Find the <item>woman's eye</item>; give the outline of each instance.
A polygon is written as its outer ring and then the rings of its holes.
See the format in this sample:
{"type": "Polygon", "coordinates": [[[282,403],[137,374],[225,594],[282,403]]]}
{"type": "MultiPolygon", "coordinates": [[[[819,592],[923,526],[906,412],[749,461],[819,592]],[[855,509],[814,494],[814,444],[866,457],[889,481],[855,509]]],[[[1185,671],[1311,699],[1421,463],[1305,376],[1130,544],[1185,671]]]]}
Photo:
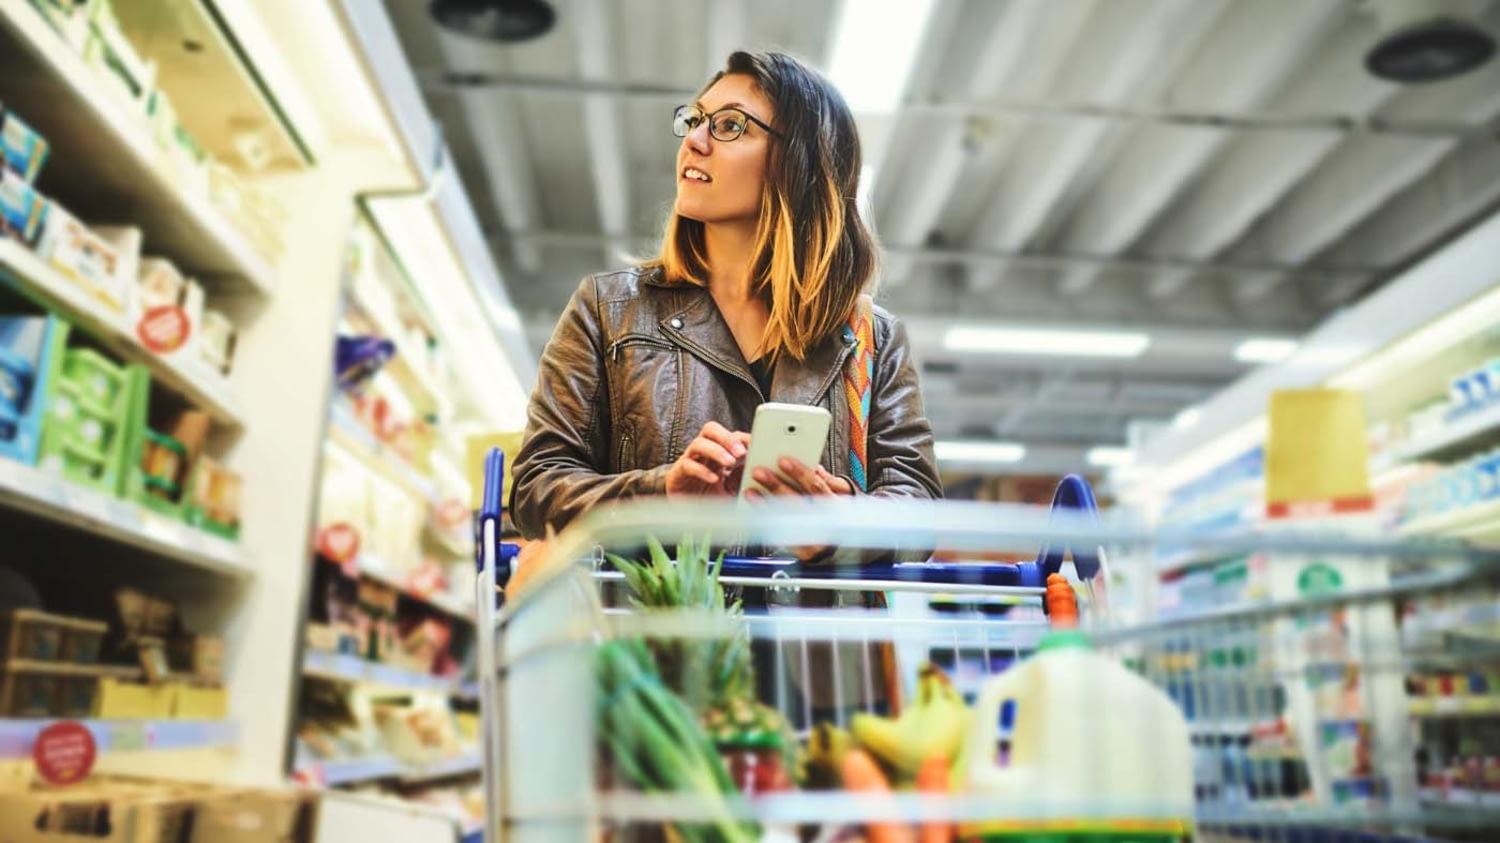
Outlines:
{"type": "Polygon", "coordinates": [[[718,124],[720,133],[741,133],[745,128],[745,120],[737,116],[726,116],[719,119],[718,124]]]}

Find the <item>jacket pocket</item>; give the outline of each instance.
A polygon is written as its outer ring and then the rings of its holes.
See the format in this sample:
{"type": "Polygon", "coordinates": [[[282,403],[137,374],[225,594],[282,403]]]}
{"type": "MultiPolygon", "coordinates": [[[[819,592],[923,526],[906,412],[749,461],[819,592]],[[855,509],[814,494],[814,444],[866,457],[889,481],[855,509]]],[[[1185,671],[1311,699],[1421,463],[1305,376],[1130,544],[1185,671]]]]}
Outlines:
{"type": "Polygon", "coordinates": [[[666,339],[648,334],[631,333],[620,336],[612,342],[607,350],[608,357],[613,362],[618,363],[624,350],[630,347],[638,346],[665,351],[676,351],[677,347],[666,339]]]}

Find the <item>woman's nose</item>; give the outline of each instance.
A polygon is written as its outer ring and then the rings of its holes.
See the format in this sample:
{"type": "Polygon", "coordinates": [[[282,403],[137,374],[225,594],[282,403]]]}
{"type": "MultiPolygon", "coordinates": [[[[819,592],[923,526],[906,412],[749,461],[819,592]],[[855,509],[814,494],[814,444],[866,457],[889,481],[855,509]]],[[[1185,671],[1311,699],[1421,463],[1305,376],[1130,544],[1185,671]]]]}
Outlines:
{"type": "Polygon", "coordinates": [[[712,140],[709,128],[709,120],[701,120],[698,125],[692,128],[685,137],[684,141],[693,152],[706,155],[711,151],[712,140]]]}

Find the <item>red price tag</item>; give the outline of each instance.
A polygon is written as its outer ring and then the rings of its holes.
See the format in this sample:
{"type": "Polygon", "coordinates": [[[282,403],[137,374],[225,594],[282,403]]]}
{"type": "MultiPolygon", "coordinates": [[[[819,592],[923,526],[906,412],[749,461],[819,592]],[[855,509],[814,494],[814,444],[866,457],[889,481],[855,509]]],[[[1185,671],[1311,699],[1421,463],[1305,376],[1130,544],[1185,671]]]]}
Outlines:
{"type": "Polygon", "coordinates": [[[317,539],[317,551],[334,562],[347,564],[352,563],[358,554],[360,543],[359,530],[346,522],[339,522],[321,530],[317,539]]]}
{"type": "Polygon", "coordinates": [[[187,341],[192,328],[184,310],[180,307],[172,305],[151,307],[142,317],[137,327],[138,338],[147,349],[157,354],[166,354],[181,348],[187,341]]]}
{"type": "Polygon", "coordinates": [[[39,775],[47,783],[54,786],[67,786],[75,784],[86,778],[93,769],[97,756],[97,745],[91,732],[80,723],[73,721],[62,721],[47,726],[38,735],[33,748],[33,758],[39,775]]]}

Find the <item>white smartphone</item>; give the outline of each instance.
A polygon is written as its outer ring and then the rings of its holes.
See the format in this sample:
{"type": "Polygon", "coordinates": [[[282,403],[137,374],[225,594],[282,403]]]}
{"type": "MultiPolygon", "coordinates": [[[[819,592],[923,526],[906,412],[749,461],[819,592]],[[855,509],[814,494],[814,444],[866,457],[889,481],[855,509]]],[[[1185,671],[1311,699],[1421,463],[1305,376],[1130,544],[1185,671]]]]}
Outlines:
{"type": "Polygon", "coordinates": [[[783,457],[794,458],[811,467],[816,467],[820,464],[830,428],[831,415],[827,409],[818,406],[778,403],[763,403],[756,409],[751,432],[751,441],[747,455],[739,495],[742,500],[748,490],[767,491],[751,477],[756,468],[764,468],[783,476],[776,464],[783,457]]]}

